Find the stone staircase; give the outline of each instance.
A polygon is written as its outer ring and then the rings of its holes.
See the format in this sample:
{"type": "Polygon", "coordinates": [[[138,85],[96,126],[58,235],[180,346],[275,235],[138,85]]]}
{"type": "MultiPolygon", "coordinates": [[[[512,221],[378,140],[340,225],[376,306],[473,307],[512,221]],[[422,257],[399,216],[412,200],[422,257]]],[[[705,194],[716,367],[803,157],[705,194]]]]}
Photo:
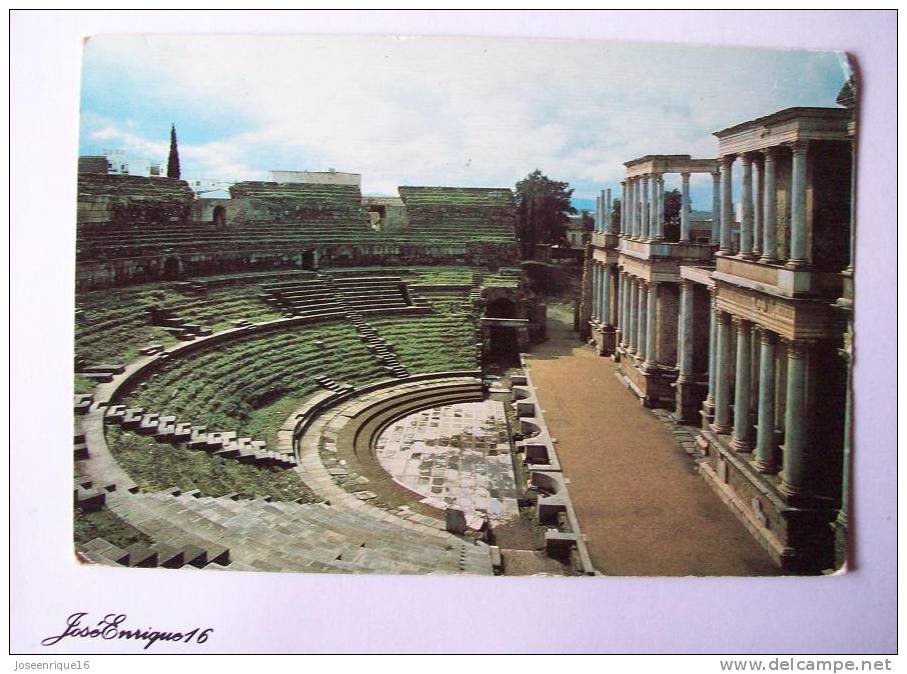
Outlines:
{"type": "Polygon", "coordinates": [[[231,563],[229,550],[221,546],[214,545],[204,548],[191,544],[187,544],[176,547],[159,543],[147,545],[140,543],[133,544],[124,549],[116,546],[102,538],[96,538],[78,547],[78,552],[87,562],[104,565],[149,568],[162,568],[175,569],[182,568],[247,570],[245,565],[231,563]]]}
{"type": "Polygon", "coordinates": [[[149,320],[152,325],[160,326],[174,337],[183,341],[190,341],[200,336],[207,336],[212,334],[212,329],[198,324],[187,323],[181,318],[177,314],[173,309],[167,309],[160,307],[149,307],[147,310],[149,320]]]}
{"type": "Polygon", "coordinates": [[[198,497],[188,494],[114,492],[108,495],[107,504],[112,511],[151,538],[172,548],[189,545],[204,549],[216,545],[229,547],[230,568],[265,571],[410,574],[446,573],[492,574],[490,551],[487,546],[439,532],[426,536],[422,528],[367,506],[351,508],[345,505],[331,506],[326,503],[306,504],[262,500],[236,500],[226,497],[198,497]]]}
{"type": "Polygon", "coordinates": [[[291,316],[312,316],[335,313],[342,314],[346,309],[336,292],[330,288],[324,277],[320,276],[316,278],[288,283],[270,284],[263,286],[263,293],[260,298],[286,315],[291,316]]]}
{"type": "Polygon", "coordinates": [[[211,454],[243,463],[261,466],[275,466],[286,469],[296,466],[296,460],[292,454],[271,451],[267,451],[265,441],[237,437],[237,432],[209,432],[206,426],[194,425],[189,422],[180,422],[176,417],[147,412],[142,408],[129,408],[121,404],[109,405],[105,413],[105,422],[115,423],[125,429],[152,436],[159,442],[167,442],[173,444],[185,444],[191,449],[203,450],[211,454]]]}
{"type": "Polygon", "coordinates": [[[352,384],[341,384],[326,376],[322,375],[315,378],[315,381],[321,386],[335,393],[341,394],[350,392],[356,389],[352,384]]]}
{"type": "Polygon", "coordinates": [[[366,322],[361,314],[352,312],[346,315],[354,326],[361,340],[367,347],[374,358],[385,370],[388,374],[400,378],[408,377],[410,372],[401,364],[392,344],[381,338],[372,326],[366,322]]]}

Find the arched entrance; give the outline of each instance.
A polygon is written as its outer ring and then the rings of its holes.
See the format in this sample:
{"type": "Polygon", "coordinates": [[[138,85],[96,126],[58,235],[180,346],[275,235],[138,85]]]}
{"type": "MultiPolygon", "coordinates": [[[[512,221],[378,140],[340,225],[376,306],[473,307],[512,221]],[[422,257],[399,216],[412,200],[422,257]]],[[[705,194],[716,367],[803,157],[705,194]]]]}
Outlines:
{"type": "Polygon", "coordinates": [[[179,259],[175,257],[170,257],[165,260],[163,268],[163,273],[162,275],[165,280],[172,280],[180,278],[181,265],[179,259]]]}
{"type": "Polygon", "coordinates": [[[308,249],[302,253],[302,268],[305,270],[316,270],[317,262],[315,252],[313,249],[308,249]]]}
{"type": "Polygon", "coordinates": [[[222,228],[226,226],[226,210],[224,206],[220,205],[214,207],[212,217],[212,223],[215,227],[222,228]]]}

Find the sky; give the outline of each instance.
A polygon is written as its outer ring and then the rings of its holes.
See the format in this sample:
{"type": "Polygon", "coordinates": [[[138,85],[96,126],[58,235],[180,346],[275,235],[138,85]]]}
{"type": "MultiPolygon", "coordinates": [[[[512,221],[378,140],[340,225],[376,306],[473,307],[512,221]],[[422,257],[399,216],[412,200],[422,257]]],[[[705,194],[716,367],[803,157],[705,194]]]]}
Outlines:
{"type": "MultiPolygon", "coordinates": [[[[624,162],[648,154],[690,154],[697,158],[717,155],[715,131],[792,106],[835,106],[835,97],[849,73],[845,60],[836,52],[722,48],[620,42],[436,37],[100,35],[86,41],[83,59],[79,154],[99,154],[106,149],[122,149],[128,155],[166,162],[171,122],[176,125],[183,179],[268,180],[270,170],[336,170],[362,174],[362,192],[368,194],[396,194],[397,185],[509,187],[536,168],[552,179],[568,182],[578,198],[592,198],[603,186],[618,191],[624,162]]],[[[694,208],[711,209],[711,178],[694,176],[691,183],[694,208]]],[[[679,187],[680,176],[668,176],[667,189],[679,187]]]]}

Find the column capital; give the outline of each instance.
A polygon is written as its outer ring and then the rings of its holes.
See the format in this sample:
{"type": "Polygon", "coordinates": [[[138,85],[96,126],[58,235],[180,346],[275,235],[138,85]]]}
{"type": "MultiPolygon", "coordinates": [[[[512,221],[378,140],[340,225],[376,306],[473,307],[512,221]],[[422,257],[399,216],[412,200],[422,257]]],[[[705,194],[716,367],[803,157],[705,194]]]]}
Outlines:
{"type": "Polygon", "coordinates": [[[732,315],[731,320],[733,325],[735,329],[738,333],[744,332],[752,326],[752,323],[748,320],[742,317],[736,315],[732,315]]]}
{"type": "Polygon", "coordinates": [[[745,152],[738,155],[742,166],[746,167],[751,165],[752,161],[752,156],[750,152],[745,152]]]}
{"type": "Polygon", "coordinates": [[[809,141],[805,140],[796,140],[786,144],[790,149],[792,153],[797,154],[806,154],[808,150],[809,146],[809,141]]]}
{"type": "Polygon", "coordinates": [[[764,161],[774,161],[777,157],[779,148],[776,146],[772,146],[763,149],[761,151],[764,161]]]}
{"type": "Polygon", "coordinates": [[[618,183],[622,186],[625,186],[627,184],[627,180],[622,180],[618,183]]]}
{"type": "Polygon", "coordinates": [[[789,357],[796,358],[804,358],[814,342],[814,340],[799,338],[781,338],[781,342],[787,349],[789,357]]]}
{"type": "Polygon", "coordinates": [[[737,158],[737,154],[729,154],[727,155],[722,155],[720,158],[720,164],[723,169],[729,169],[733,164],[737,158]]]}
{"type": "Polygon", "coordinates": [[[694,282],[690,279],[682,277],[679,282],[679,285],[683,288],[691,288],[694,286],[694,282]]]}
{"type": "Polygon", "coordinates": [[[766,327],[759,325],[755,325],[754,328],[759,334],[760,343],[770,345],[774,345],[777,341],[777,337],[775,333],[766,327]]]}
{"type": "Polygon", "coordinates": [[[681,172],[680,174],[683,181],[689,181],[691,174],[692,173],[688,171],[686,172],[681,172]]]}

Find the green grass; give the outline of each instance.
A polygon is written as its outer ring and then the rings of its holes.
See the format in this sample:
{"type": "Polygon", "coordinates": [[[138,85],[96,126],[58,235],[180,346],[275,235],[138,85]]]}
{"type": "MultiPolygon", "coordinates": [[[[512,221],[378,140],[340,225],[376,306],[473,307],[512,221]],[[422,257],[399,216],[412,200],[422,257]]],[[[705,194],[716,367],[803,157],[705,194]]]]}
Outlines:
{"type": "Polygon", "coordinates": [[[173,360],[126,397],[125,403],[162,414],[174,415],[181,421],[207,425],[210,431],[237,431],[241,435],[267,440],[292,410],[292,405],[319,389],[316,377],[323,375],[342,383],[363,384],[387,376],[359,339],[351,325],[343,323],[321,323],[237,339],[217,349],[206,350],[173,360]],[[324,343],[323,349],[314,344],[317,339],[324,343]]]}
{"type": "Polygon", "coordinates": [[[236,492],[249,495],[269,495],[279,500],[289,501],[301,498],[308,502],[320,501],[304,484],[294,471],[271,467],[264,468],[211,455],[201,450],[191,450],[185,447],[159,443],[147,436],[143,436],[109,425],[106,430],[109,444],[118,462],[136,483],[145,491],[158,491],[175,487],[185,491],[198,489],[203,495],[217,497],[236,492]]]}
{"type": "Polygon", "coordinates": [[[85,512],[80,509],[75,509],[73,518],[74,534],[74,539],[77,544],[85,544],[96,538],[102,538],[114,545],[124,549],[135,543],[151,544],[152,540],[143,533],[121,519],[106,507],[98,511],[92,512],[85,512]]]}
{"type": "Polygon", "coordinates": [[[454,370],[475,369],[479,366],[480,354],[475,345],[477,340],[473,323],[463,314],[417,317],[401,319],[388,318],[370,321],[379,335],[394,345],[401,363],[413,374],[454,370]]]}
{"type": "Polygon", "coordinates": [[[88,393],[92,392],[95,386],[95,381],[85,377],[74,375],[74,386],[73,390],[75,394],[88,393]]]}

